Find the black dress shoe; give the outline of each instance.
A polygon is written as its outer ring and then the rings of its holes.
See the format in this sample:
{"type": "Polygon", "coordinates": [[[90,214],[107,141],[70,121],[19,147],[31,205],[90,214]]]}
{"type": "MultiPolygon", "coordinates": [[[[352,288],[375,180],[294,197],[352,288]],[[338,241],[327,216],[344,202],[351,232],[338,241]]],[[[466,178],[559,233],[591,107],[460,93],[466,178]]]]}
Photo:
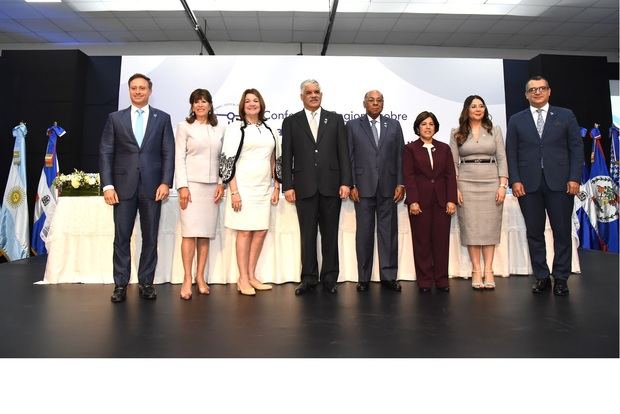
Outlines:
{"type": "Polygon", "coordinates": [[[543,293],[550,290],[551,288],[551,281],[549,277],[541,279],[537,279],[535,283],[532,287],[532,292],[535,293],[543,293]]]}
{"type": "Polygon", "coordinates": [[[419,292],[422,293],[426,293],[431,292],[431,288],[429,287],[419,287],[419,292]]]}
{"type": "Polygon", "coordinates": [[[300,296],[306,293],[311,290],[315,290],[314,289],[316,285],[310,284],[306,282],[302,282],[296,287],[295,292],[295,296],[300,296]]]}
{"type": "Polygon", "coordinates": [[[437,291],[448,293],[450,290],[449,286],[438,286],[436,287],[437,291]]]}
{"type": "Polygon", "coordinates": [[[324,282],[323,287],[323,291],[324,291],[331,294],[336,294],[337,292],[337,288],[335,283],[333,284],[330,283],[326,284],[324,282]]]}
{"type": "Polygon", "coordinates": [[[561,279],[554,279],[553,294],[559,296],[567,296],[569,293],[569,289],[567,284],[567,280],[561,279]]]}
{"type": "Polygon", "coordinates": [[[148,300],[152,300],[156,299],[157,295],[157,293],[153,285],[151,284],[140,284],[138,285],[139,289],[139,296],[144,299],[148,300]]]}
{"type": "Polygon", "coordinates": [[[113,293],[111,297],[111,301],[115,303],[119,303],[125,301],[126,299],[126,286],[115,286],[113,293]]]}
{"type": "Polygon", "coordinates": [[[387,281],[381,281],[381,283],[382,287],[383,287],[396,292],[400,292],[402,290],[401,286],[399,282],[395,280],[389,280],[387,281]]]}
{"type": "Polygon", "coordinates": [[[367,292],[369,289],[369,282],[360,282],[358,283],[356,288],[358,292],[367,292]]]}

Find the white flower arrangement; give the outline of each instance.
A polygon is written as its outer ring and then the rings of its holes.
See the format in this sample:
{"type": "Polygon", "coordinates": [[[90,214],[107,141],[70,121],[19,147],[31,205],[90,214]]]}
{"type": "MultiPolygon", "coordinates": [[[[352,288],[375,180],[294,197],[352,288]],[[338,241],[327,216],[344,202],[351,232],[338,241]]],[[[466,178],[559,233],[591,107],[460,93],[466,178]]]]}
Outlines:
{"type": "Polygon", "coordinates": [[[100,186],[100,178],[98,173],[86,173],[80,170],[74,169],[74,172],[69,174],[60,174],[54,179],[53,184],[59,191],[61,195],[98,195],[100,186]]]}

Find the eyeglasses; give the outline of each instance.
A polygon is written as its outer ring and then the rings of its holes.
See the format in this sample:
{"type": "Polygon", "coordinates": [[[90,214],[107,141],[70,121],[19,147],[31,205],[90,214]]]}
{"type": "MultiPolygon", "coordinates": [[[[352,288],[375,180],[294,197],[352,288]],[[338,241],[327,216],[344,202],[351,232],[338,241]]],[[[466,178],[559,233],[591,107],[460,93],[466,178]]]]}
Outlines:
{"type": "Polygon", "coordinates": [[[545,92],[550,89],[549,88],[548,86],[542,86],[538,87],[533,87],[526,90],[526,91],[528,94],[532,94],[545,92]]]}
{"type": "Polygon", "coordinates": [[[369,98],[365,100],[370,103],[376,103],[380,104],[383,103],[383,99],[379,99],[369,98]]]}

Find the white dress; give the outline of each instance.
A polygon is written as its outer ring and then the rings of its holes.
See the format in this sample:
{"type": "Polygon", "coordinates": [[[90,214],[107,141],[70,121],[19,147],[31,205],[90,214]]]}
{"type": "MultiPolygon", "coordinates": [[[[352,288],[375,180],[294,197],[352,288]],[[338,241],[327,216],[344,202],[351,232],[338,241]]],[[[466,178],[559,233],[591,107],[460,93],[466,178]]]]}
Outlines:
{"type": "MultiPolygon", "coordinates": [[[[241,211],[235,212],[232,208],[229,189],[227,194],[224,225],[230,229],[251,231],[256,230],[267,230],[269,226],[272,190],[271,185],[272,177],[271,158],[275,148],[275,140],[270,130],[266,128],[264,124],[259,125],[251,124],[245,128],[241,150],[235,164],[234,174],[242,204],[241,211]]],[[[241,122],[234,122],[228,126],[224,138],[224,147],[232,148],[226,145],[227,139],[234,142],[240,134],[241,122]]]]}

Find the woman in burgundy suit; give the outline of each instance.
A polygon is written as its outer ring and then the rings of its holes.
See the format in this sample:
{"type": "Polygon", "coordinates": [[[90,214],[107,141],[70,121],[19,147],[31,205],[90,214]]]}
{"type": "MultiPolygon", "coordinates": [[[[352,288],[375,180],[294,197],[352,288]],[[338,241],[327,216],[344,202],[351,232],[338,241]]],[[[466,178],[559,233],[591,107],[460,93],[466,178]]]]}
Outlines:
{"type": "Polygon", "coordinates": [[[452,215],[456,212],[457,188],[455,169],[449,145],[432,139],[439,128],[438,120],[432,112],[424,111],[418,115],[414,123],[414,132],[421,138],[408,144],[404,148],[402,163],[406,195],[405,203],[408,207],[413,243],[416,277],[420,292],[429,292],[434,282],[438,291],[449,292],[448,269],[450,225],[452,215]]]}

